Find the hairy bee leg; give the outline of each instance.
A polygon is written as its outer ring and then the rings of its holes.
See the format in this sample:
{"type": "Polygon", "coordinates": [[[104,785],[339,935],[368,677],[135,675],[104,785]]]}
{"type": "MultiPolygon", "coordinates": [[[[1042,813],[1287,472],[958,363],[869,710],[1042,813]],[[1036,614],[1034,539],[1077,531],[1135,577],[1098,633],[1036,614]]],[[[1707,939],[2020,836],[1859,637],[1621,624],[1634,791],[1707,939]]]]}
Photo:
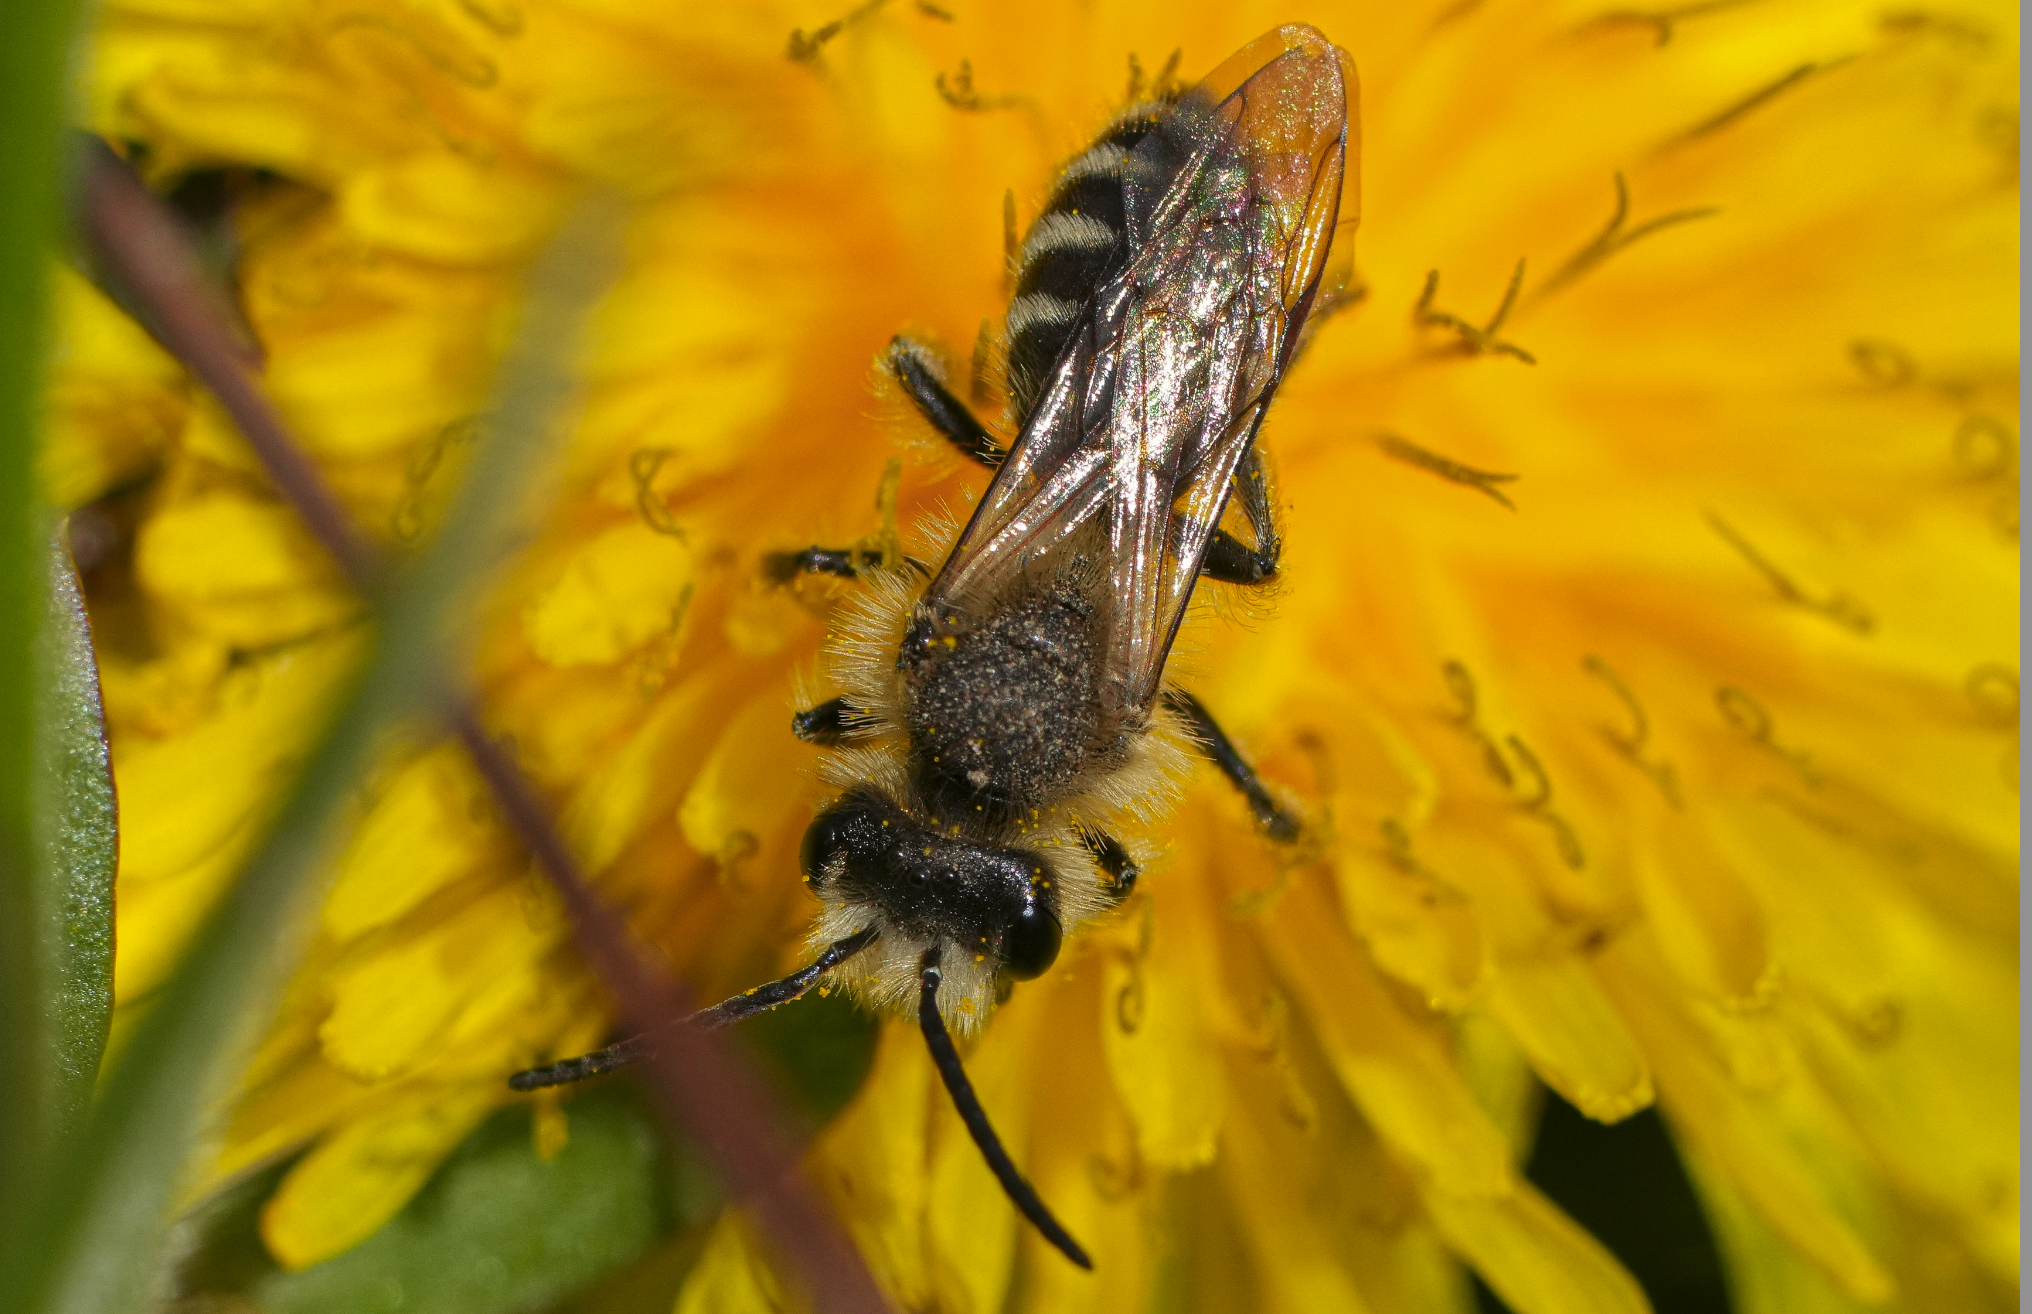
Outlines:
{"type": "Polygon", "coordinates": [[[879,568],[882,558],[879,552],[868,549],[830,549],[814,546],[799,551],[770,553],[763,558],[764,572],[771,583],[784,584],[801,574],[826,574],[848,579],[857,578],[862,571],[879,568]]]}
{"type": "Polygon", "coordinates": [[[1200,569],[1201,576],[1218,582],[1242,585],[1257,585],[1265,583],[1275,577],[1277,571],[1279,544],[1273,538],[1267,548],[1252,548],[1223,530],[1216,530],[1200,569]]]}
{"type": "Polygon", "coordinates": [[[1078,837],[1110,880],[1106,895],[1114,903],[1120,903],[1132,894],[1141,870],[1125,847],[1113,836],[1081,825],[1077,830],[1078,837]]]}
{"type": "MultiPolygon", "coordinates": [[[[751,989],[692,1015],[681,1023],[713,1031],[802,996],[826,973],[872,944],[880,932],[869,926],[828,946],[812,963],[786,977],[751,989]]],[[[511,1089],[525,1091],[577,1082],[642,1061],[654,1055],[654,1031],[627,1038],[593,1053],[513,1074],[507,1081],[511,1089]]]]}
{"type": "Polygon", "coordinates": [[[1297,819],[1277,804],[1255,771],[1197,698],[1181,690],[1167,690],[1164,694],[1164,703],[1186,722],[1187,729],[1207,756],[1243,795],[1260,825],[1269,838],[1280,843],[1291,843],[1298,838],[1301,829],[1297,819]]]}
{"type": "Polygon", "coordinates": [[[793,714],[791,727],[794,735],[803,741],[824,746],[838,745],[860,728],[864,713],[843,697],[837,697],[811,708],[793,714]]]}
{"type": "Polygon", "coordinates": [[[934,946],[922,956],[920,970],[919,1022],[931,1055],[957,1112],[997,1180],[1016,1207],[1051,1244],[1082,1269],[1091,1270],[1094,1264],[1083,1249],[1055,1219],[1029,1182],[1020,1173],[1002,1145],[972,1087],[938,1009],[936,995],[942,981],[940,947],[934,946]]]}
{"type": "Polygon", "coordinates": [[[939,378],[929,348],[901,334],[891,340],[884,362],[924,419],[963,455],[989,469],[998,468],[1007,454],[970,410],[939,378]]]}
{"type": "Polygon", "coordinates": [[[1231,496],[1240,505],[1257,541],[1252,548],[1225,531],[1216,530],[1201,569],[1201,576],[1225,583],[1252,585],[1265,583],[1276,576],[1281,555],[1282,538],[1261,453],[1253,446],[1231,482],[1231,496]]]}

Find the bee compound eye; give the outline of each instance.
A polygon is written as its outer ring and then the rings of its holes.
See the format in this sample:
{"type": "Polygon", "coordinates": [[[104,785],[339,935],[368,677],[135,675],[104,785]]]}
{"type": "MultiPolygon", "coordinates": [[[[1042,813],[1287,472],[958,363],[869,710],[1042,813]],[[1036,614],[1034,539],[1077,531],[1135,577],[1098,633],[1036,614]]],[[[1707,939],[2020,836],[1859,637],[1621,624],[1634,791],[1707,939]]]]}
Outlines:
{"type": "Polygon", "coordinates": [[[879,826],[879,819],[871,817],[866,803],[849,795],[820,813],[806,830],[800,849],[800,866],[804,875],[815,882],[841,875],[844,870],[843,858],[849,863],[866,847],[871,826],[879,826]]]}
{"type": "Polygon", "coordinates": [[[1001,957],[1005,971],[1016,980],[1030,980],[1042,975],[1055,961],[1061,945],[1062,931],[1058,917],[1039,901],[1029,900],[1004,930],[1001,957]]]}

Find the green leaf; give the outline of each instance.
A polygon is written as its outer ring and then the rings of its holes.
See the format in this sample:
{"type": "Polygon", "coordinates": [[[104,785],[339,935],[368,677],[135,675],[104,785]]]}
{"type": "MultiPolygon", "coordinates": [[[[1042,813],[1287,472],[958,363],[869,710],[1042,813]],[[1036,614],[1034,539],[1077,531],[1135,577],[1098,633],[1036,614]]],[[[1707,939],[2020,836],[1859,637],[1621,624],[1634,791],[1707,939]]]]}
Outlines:
{"type": "Polygon", "coordinates": [[[760,1014],[743,1024],[739,1035],[756,1050],[770,1074],[813,1127],[821,1126],[853,1099],[871,1066],[881,1022],[840,990],[821,994],[815,991],[790,1004],[760,1014]]]}
{"type": "Polygon", "coordinates": [[[453,607],[474,594],[477,576],[498,561],[512,509],[525,503],[539,460],[552,445],[568,377],[557,359],[560,344],[570,344],[600,282],[617,224],[577,223],[539,260],[520,334],[504,370],[500,413],[436,539],[387,591],[366,670],[335,712],[268,830],[198,932],[111,1068],[85,1132],[52,1172],[12,1242],[15,1268],[0,1283],[0,1311],[20,1314],[120,1314],[147,1306],[155,1293],[172,1199],[282,981],[309,924],[339,815],[396,721],[443,699],[453,607]]]}
{"type": "Polygon", "coordinates": [[[570,1138],[548,1164],[536,1157],[528,1107],[503,1109],[467,1141],[393,1221],[352,1250],[298,1273],[275,1272],[256,1283],[250,1294],[264,1314],[377,1314],[515,1314],[553,1301],[638,1258],[662,1231],[661,1189],[664,1165],[654,1124],[623,1088],[609,1088],[576,1100],[569,1107],[570,1138]]]}
{"type": "Polygon", "coordinates": [[[40,971],[47,1046],[42,1097],[52,1134],[60,1139],[78,1126],[88,1109],[113,1008],[114,884],[117,855],[116,803],[97,670],[83,597],[66,547],[53,541],[49,555],[50,591],[39,651],[35,775],[32,791],[42,949],[40,971]]]}
{"type": "MultiPolygon", "coordinates": [[[[59,219],[62,126],[69,52],[80,8],[71,0],[8,0],[0,24],[0,253],[0,746],[0,901],[0,1074],[0,1199],[0,1248],[19,1234],[50,1139],[39,1102],[42,1083],[21,1078],[40,1069],[44,1055],[30,815],[31,754],[22,750],[33,734],[33,645],[43,612],[45,527],[36,497],[35,460],[42,399],[41,378],[48,331],[48,274],[59,219]]],[[[11,1281],[12,1271],[0,1254],[0,1287],[11,1281]]]]}

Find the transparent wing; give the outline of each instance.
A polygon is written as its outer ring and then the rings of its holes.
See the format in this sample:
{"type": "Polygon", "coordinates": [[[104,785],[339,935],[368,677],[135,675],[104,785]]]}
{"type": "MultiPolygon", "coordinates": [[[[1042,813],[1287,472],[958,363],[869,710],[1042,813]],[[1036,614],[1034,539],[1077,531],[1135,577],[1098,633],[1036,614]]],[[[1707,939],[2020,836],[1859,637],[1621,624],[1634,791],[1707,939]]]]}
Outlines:
{"type": "Polygon", "coordinates": [[[1185,150],[1186,160],[1161,198],[1130,198],[1132,256],[1125,271],[1096,295],[1050,374],[1031,416],[930,590],[928,601],[942,615],[984,614],[1004,590],[1075,553],[1092,556],[1105,579],[1108,672],[1123,712],[1147,712],[1236,469],[1249,449],[1317,290],[1333,233],[1353,223],[1354,138],[1349,110],[1355,72],[1345,55],[1309,26],[1293,24],[1252,42],[1177,104],[1162,131],[1166,146],[1185,150]]]}

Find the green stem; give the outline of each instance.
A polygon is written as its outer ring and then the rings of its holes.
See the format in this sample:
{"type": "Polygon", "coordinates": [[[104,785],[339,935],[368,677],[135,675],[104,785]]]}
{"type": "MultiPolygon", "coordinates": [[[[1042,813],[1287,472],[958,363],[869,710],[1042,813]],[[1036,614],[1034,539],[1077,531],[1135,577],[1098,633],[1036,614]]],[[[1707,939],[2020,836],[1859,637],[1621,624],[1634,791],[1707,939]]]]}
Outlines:
{"type": "Polygon", "coordinates": [[[35,489],[35,457],[48,312],[47,274],[58,223],[67,60],[78,12],[71,0],[9,0],[0,27],[0,747],[0,978],[0,1120],[0,1238],[16,1237],[53,1128],[41,1103],[47,1085],[35,1078],[45,1061],[44,1016],[38,979],[30,790],[34,696],[34,643],[44,619],[46,541],[35,489]]]}

